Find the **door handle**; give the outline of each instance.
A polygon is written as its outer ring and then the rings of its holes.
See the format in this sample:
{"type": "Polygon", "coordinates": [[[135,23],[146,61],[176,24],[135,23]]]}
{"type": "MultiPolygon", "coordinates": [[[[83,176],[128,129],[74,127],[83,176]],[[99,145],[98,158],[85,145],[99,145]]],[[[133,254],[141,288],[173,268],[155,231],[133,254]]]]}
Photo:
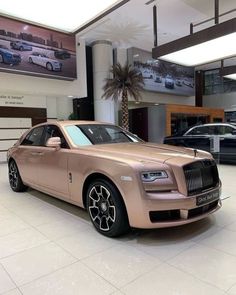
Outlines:
{"type": "Polygon", "coordinates": [[[42,156],[44,154],[41,152],[31,152],[31,155],[34,156],[42,156]]]}

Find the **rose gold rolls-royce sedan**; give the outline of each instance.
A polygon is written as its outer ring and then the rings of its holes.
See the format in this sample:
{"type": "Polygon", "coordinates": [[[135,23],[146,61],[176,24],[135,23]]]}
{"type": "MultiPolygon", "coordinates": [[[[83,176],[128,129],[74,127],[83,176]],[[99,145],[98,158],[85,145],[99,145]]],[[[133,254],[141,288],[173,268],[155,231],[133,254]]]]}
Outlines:
{"type": "Polygon", "coordinates": [[[106,236],[113,237],[123,234],[131,227],[140,228],[152,228],[176,226],[196,221],[205,217],[214,212],[221,207],[220,195],[221,185],[216,164],[211,155],[206,152],[178,147],[144,142],[134,135],[114,125],[92,121],[64,121],[60,122],[40,124],[27,131],[8,152],[9,180],[12,191],[19,192],[26,190],[28,186],[45,193],[87,209],[89,216],[96,230],[106,236]]]}

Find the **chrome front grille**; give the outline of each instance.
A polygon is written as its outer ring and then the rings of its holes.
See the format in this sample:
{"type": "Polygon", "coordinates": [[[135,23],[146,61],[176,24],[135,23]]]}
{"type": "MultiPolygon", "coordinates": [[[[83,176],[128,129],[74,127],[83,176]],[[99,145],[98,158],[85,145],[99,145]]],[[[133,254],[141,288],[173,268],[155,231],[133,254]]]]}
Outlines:
{"type": "Polygon", "coordinates": [[[208,189],[216,187],[219,183],[219,179],[218,170],[215,161],[211,160],[201,160],[203,161],[199,161],[183,166],[186,181],[187,191],[189,196],[200,193],[208,189]]]}

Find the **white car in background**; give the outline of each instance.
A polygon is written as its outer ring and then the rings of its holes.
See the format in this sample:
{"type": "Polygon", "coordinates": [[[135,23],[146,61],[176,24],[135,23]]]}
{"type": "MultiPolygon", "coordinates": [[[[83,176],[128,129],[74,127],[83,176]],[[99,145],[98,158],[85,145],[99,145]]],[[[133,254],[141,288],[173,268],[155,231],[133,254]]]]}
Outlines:
{"type": "Polygon", "coordinates": [[[62,66],[61,62],[58,61],[50,58],[45,55],[45,54],[37,52],[33,52],[28,58],[29,63],[34,64],[36,64],[46,68],[47,70],[52,71],[61,71],[62,67],[62,66]]]}
{"type": "Polygon", "coordinates": [[[142,70],[142,75],[144,79],[152,79],[153,77],[153,76],[152,72],[148,70],[144,70],[143,72],[142,70]]]}

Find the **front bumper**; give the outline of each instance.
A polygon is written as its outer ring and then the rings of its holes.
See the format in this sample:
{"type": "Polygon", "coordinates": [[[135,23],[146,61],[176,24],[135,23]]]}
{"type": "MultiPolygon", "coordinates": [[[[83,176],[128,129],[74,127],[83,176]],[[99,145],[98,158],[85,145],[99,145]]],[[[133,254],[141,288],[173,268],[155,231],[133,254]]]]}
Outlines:
{"type": "Polygon", "coordinates": [[[177,226],[190,223],[204,218],[221,208],[221,202],[220,198],[221,190],[221,185],[218,187],[207,191],[207,194],[219,192],[218,197],[211,200],[207,201],[203,204],[199,206],[197,204],[197,198],[206,196],[206,192],[191,197],[185,196],[176,191],[159,193],[148,193],[144,192],[143,196],[141,197],[140,204],[135,203],[137,211],[132,210],[129,215],[129,219],[131,227],[142,228],[157,228],[170,227],[177,226]],[[138,212],[140,209],[143,212],[138,212]]]}

